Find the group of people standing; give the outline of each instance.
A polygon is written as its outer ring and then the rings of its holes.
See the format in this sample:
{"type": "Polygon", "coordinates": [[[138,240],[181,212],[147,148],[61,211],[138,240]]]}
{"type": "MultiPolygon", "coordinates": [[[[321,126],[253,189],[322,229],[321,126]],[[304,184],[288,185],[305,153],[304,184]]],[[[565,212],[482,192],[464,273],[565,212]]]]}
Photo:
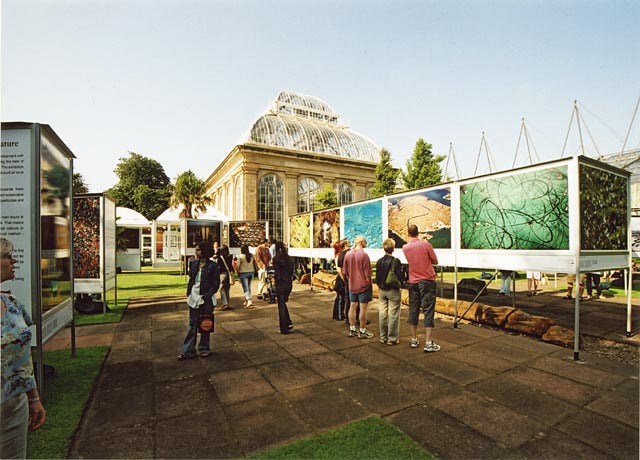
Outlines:
{"type": "Polygon", "coordinates": [[[252,300],[251,287],[254,272],[258,269],[262,285],[259,285],[259,292],[264,289],[267,266],[272,266],[274,270],[273,275],[278,304],[279,322],[279,333],[286,334],[294,327],[286,304],[292,290],[293,262],[283,242],[277,240],[273,244],[273,256],[271,256],[267,242],[263,242],[253,256],[246,245],[242,246],[240,253],[234,260],[230,254],[226,244],[217,250],[207,240],[197,243],[195,250],[195,259],[189,263],[189,279],[187,287],[187,304],[189,308],[189,319],[186,334],[178,360],[186,360],[198,357],[205,358],[211,355],[210,340],[210,333],[198,328],[199,320],[203,314],[212,315],[216,306],[216,294],[220,289],[221,310],[229,309],[231,278],[236,270],[244,292],[244,309],[254,308],[252,300]],[[261,248],[266,248],[268,258],[261,248]],[[197,335],[201,336],[198,343],[197,335]]]}
{"type": "MultiPolygon", "coordinates": [[[[441,348],[433,340],[436,294],[436,275],[434,266],[439,263],[432,245],[420,237],[417,225],[412,224],[407,227],[409,239],[402,249],[408,264],[408,279],[399,259],[392,255],[395,249],[395,242],[392,238],[384,240],[383,245],[385,255],[376,262],[376,281],[379,291],[379,330],[380,342],[390,346],[398,345],[399,341],[399,330],[401,295],[401,287],[408,280],[409,291],[409,323],[412,337],[409,344],[411,348],[418,348],[420,343],[418,336],[419,314],[423,311],[425,332],[424,352],[437,352],[441,348]]],[[[354,248],[351,250],[348,240],[342,240],[334,246],[335,259],[338,275],[336,282],[336,297],[333,310],[333,318],[337,320],[346,319],[349,325],[348,336],[363,339],[373,338],[373,334],[366,329],[367,322],[368,305],[372,300],[372,266],[369,256],[364,250],[368,244],[364,236],[357,236],[354,240],[354,248]]]]}

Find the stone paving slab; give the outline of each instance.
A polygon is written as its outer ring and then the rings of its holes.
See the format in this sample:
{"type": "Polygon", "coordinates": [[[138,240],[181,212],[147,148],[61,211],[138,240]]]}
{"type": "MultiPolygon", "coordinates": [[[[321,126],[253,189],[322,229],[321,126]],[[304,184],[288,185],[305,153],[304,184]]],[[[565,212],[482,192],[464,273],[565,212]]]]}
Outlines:
{"type": "Polygon", "coordinates": [[[92,436],[87,434],[86,430],[81,430],[82,436],[76,436],[72,447],[69,454],[69,458],[105,459],[147,459],[156,458],[155,426],[152,424],[142,426],[134,427],[111,432],[100,432],[92,436]]]}
{"type": "MultiPolygon", "coordinates": [[[[583,406],[596,399],[599,394],[599,390],[595,387],[581,383],[531,368],[520,367],[504,374],[516,381],[575,405],[579,406],[583,406]]],[[[568,366],[575,364],[567,363],[568,366]]]]}
{"type": "Polygon", "coordinates": [[[549,395],[542,391],[534,389],[523,383],[511,379],[505,375],[497,375],[486,380],[469,385],[468,390],[505,406],[521,414],[539,422],[552,426],[580,409],[576,406],[549,395]]]}
{"type": "Polygon", "coordinates": [[[341,386],[341,382],[329,382],[312,387],[308,387],[284,393],[283,396],[303,421],[317,430],[324,430],[340,426],[366,417],[370,412],[345,392],[341,386]]]}
{"type": "Polygon", "coordinates": [[[268,447],[283,444],[313,433],[309,425],[303,422],[293,409],[289,407],[281,396],[276,394],[225,407],[227,418],[243,451],[248,454],[261,451],[268,447]]]}
{"type": "Polygon", "coordinates": [[[390,416],[386,419],[414,439],[420,445],[439,459],[446,460],[469,459],[522,459],[510,449],[492,439],[487,437],[454,418],[431,406],[419,405],[405,409],[390,416]]]}
{"type": "Polygon", "coordinates": [[[225,459],[242,457],[242,451],[227,420],[223,409],[219,407],[206,408],[206,406],[199,409],[207,409],[176,417],[158,421],[155,428],[155,441],[156,446],[154,458],[184,458],[184,453],[188,451],[191,458],[216,458],[225,459]]]}
{"type": "Polygon", "coordinates": [[[528,417],[488,399],[471,392],[463,392],[456,395],[450,395],[430,401],[438,409],[488,437],[512,449],[516,448],[540,432],[544,431],[545,427],[542,423],[535,421],[528,417]]]}
{"type": "Polygon", "coordinates": [[[156,420],[162,420],[186,415],[195,413],[199,411],[210,410],[220,406],[220,402],[214,389],[207,375],[196,376],[173,380],[168,380],[156,383],[155,388],[155,392],[157,396],[155,399],[155,416],[156,420]]]}
{"type": "Polygon", "coordinates": [[[275,388],[264,378],[261,372],[254,368],[247,368],[224,372],[221,372],[211,376],[211,382],[221,403],[225,405],[236,403],[268,395],[272,394],[276,392],[275,388]]]}
{"type": "Polygon", "coordinates": [[[589,411],[580,411],[559,424],[557,428],[561,431],[593,447],[603,451],[619,459],[629,460],[638,458],[638,447],[639,439],[638,430],[629,426],[622,424],[611,419],[589,411]]]}
{"type": "Polygon", "coordinates": [[[514,457],[519,458],[542,460],[614,460],[616,457],[611,456],[601,450],[584,443],[556,430],[553,429],[537,435],[525,443],[514,451],[514,457]]]}
{"type": "Polygon", "coordinates": [[[280,361],[259,366],[258,368],[261,374],[280,392],[288,391],[296,389],[310,386],[324,382],[325,380],[322,376],[315,372],[301,361],[294,359],[280,361]]]}

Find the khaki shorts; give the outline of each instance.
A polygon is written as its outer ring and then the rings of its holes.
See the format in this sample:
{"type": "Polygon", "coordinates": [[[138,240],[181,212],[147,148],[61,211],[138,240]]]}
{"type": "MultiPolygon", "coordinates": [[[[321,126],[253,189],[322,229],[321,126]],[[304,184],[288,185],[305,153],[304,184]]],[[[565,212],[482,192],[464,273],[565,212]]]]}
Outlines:
{"type": "MultiPolygon", "coordinates": [[[[571,284],[575,284],[576,277],[575,274],[568,274],[567,277],[567,283],[571,284]]],[[[584,286],[586,281],[586,274],[582,273],[581,273],[579,278],[580,286],[584,286]]]]}

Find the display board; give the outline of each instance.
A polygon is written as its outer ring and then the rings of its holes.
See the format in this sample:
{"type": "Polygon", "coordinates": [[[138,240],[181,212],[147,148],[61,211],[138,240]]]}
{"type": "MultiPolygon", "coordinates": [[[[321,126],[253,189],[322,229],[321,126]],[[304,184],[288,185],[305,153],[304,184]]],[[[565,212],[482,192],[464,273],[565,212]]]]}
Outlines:
{"type": "Polygon", "coordinates": [[[384,219],[382,198],[369,201],[349,205],[345,205],[342,209],[342,235],[352,243],[357,236],[361,235],[365,237],[367,241],[367,247],[373,249],[381,249],[384,235],[383,229],[384,219]]]}
{"type": "Polygon", "coordinates": [[[356,236],[364,235],[368,242],[367,251],[373,259],[382,255],[382,240],[389,237],[395,240],[397,251],[393,254],[405,262],[401,249],[408,239],[407,225],[417,224],[421,237],[433,244],[441,266],[575,273],[576,269],[583,271],[615,269],[628,266],[629,250],[629,173],[596,160],[581,156],[553,161],[437,186],[405,192],[342,206],[338,209],[313,213],[312,222],[308,214],[291,215],[289,224],[290,246],[297,256],[312,257],[330,257],[328,241],[335,241],[341,236],[353,242],[356,236]],[[336,234],[333,229],[338,219],[342,231],[336,234]],[[308,241],[311,222],[313,226],[312,240],[308,241]]]}
{"type": "Polygon", "coordinates": [[[181,226],[181,234],[183,238],[181,252],[182,255],[191,256],[195,256],[195,248],[197,244],[202,241],[207,241],[213,245],[214,242],[221,243],[222,233],[222,221],[191,219],[183,219],[181,226]]]}
{"type": "Polygon", "coordinates": [[[73,320],[72,298],[73,294],[72,277],[71,240],[73,153],[48,125],[22,122],[2,122],[2,143],[0,153],[1,174],[0,203],[1,224],[0,233],[11,241],[14,247],[13,254],[17,260],[15,280],[3,283],[3,289],[10,289],[23,304],[34,320],[32,345],[36,348],[39,386],[42,390],[42,345],[73,320]]]}
{"type": "Polygon", "coordinates": [[[333,245],[340,240],[340,209],[326,209],[313,213],[313,248],[333,248],[333,245]]]}
{"type": "Polygon", "coordinates": [[[82,294],[105,293],[115,287],[116,281],[115,255],[116,251],[116,209],[115,204],[109,197],[102,194],[86,194],[73,197],[73,244],[74,290],[76,294],[82,294]]]}
{"type": "Polygon", "coordinates": [[[268,223],[267,221],[230,221],[228,226],[229,230],[229,248],[240,248],[244,245],[254,248],[261,244],[264,240],[269,238],[268,223]]]}
{"type": "Polygon", "coordinates": [[[388,237],[395,241],[397,249],[401,248],[409,239],[407,231],[408,225],[415,224],[419,230],[419,237],[423,238],[430,242],[434,248],[451,248],[452,234],[451,199],[451,191],[449,187],[432,189],[420,190],[389,196],[387,200],[388,237]]]}

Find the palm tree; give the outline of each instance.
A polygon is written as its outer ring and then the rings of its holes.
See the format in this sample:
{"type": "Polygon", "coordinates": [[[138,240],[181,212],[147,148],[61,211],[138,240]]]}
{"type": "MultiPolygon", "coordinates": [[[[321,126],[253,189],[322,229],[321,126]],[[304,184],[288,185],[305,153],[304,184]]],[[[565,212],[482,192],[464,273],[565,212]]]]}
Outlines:
{"type": "Polygon", "coordinates": [[[190,169],[177,177],[173,190],[173,194],[171,198],[171,205],[177,207],[183,204],[184,208],[180,211],[179,218],[193,218],[193,212],[197,215],[198,211],[202,213],[206,212],[206,206],[212,203],[211,198],[205,194],[206,192],[205,182],[197,177],[190,169]]]}

